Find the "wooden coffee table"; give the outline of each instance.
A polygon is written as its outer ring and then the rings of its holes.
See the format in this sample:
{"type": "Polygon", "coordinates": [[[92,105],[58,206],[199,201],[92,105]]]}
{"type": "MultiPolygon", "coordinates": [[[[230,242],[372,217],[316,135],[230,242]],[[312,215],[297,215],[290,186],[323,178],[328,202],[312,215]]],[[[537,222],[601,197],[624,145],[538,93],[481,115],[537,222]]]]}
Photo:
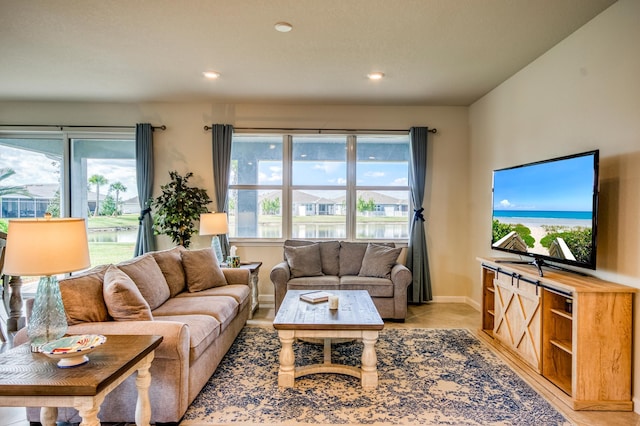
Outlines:
{"type": "Polygon", "coordinates": [[[300,300],[300,294],[309,290],[288,290],[272,325],[277,329],[281,345],[278,384],[283,387],[293,387],[295,378],[316,373],[331,373],[344,374],[360,378],[364,389],[375,389],[378,384],[377,361],[375,346],[379,333],[384,324],[367,291],[363,290],[348,291],[344,290],[328,292],[339,296],[339,309],[330,311],[327,301],[313,304],[300,300]],[[361,362],[361,368],[331,363],[331,339],[361,339],[364,345],[361,362]],[[295,359],[293,349],[293,343],[296,338],[322,339],[324,343],[324,363],[299,367],[295,368],[295,359]]]}
{"type": "Polygon", "coordinates": [[[135,420],[137,425],[149,425],[151,414],[148,391],[151,381],[149,370],[154,356],[154,350],[162,340],[161,336],[138,335],[134,336],[107,335],[107,342],[88,355],[90,361],[83,365],[71,368],[57,368],[57,361],[39,353],[32,353],[28,343],[8,351],[0,356],[0,406],[21,407],[41,407],[40,421],[43,426],[56,426],[57,407],[72,407],[78,410],[83,420],[81,425],[99,425],[98,413],[105,396],[137,370],[136,384],[138,392],[135,420]]]}

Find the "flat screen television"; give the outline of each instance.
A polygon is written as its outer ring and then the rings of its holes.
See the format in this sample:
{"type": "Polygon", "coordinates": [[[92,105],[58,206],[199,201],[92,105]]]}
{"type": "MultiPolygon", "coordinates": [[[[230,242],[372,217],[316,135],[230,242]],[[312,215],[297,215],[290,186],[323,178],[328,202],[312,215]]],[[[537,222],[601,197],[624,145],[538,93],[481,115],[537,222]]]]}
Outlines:
{"type": "Polygon", "coordinates": [[[493,249],[527,257],[529,260],[518,263],[531,263],[537,266],[542,277],[542,266],[560,267],[546,261],[591,269],[596,269],[596,249],[598,190],[599,150],[586,152],[493,171],[492,238],[491,245],[493,249]]]}

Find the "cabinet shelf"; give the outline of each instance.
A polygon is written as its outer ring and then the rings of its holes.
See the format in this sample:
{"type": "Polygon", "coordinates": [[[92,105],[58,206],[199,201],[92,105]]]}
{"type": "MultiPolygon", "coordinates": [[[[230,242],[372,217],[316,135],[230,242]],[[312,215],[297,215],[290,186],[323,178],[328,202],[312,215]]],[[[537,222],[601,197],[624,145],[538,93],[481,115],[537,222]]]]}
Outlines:
{"type": "Polygon", "coordinates": [[[492,285],[491,287],[486,287],[487,291],[491,293],[495,293],[495,289],[492,285]]]}
{"type": "Polygon", "coordinates": [[[549,342],[554,346],[560,349],[570,355],[572,355],[572,350],[571,341],[566,340],[562,340],[550,339],[549,342]]]}
{"type": "Polygon", "coordinates": [[[569,395],[571,395],[571,379],[570,377],[547,375],[546,378],[554,384],[564,392],[569,395]]]}
{"type": "Polygon", "coordinates": [[[495,311],[491,309],[490,309],[486,311],[488,312],[487,313],[492,316],[495,316],[495,311]]]}
{"type": "Polygon", "coordinates": [[[552,308],[550,311],[555,314],[566,319],[571,320],[573,319],[572,314],[562,310],[552,308]]]}

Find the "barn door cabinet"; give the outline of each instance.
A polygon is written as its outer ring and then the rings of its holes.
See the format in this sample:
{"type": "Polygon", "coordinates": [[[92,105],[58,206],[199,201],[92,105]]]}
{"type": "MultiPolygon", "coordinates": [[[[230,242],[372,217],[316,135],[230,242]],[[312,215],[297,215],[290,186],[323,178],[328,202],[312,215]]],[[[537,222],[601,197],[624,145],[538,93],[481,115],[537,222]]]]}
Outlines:
{"type": "Polygon", "coordinates": [[[481,263],[482,301],[482,330],[499,349],[507,351],[511,359],[533,372],[532,377],[574,410],[632,411],[631,388],[632,352],[632,312],[634,288],[568,272],[545,269],[543,278],[538,275],[538,269],[532,265],[512,264],[490,258],[478,258],[481,263]]]}

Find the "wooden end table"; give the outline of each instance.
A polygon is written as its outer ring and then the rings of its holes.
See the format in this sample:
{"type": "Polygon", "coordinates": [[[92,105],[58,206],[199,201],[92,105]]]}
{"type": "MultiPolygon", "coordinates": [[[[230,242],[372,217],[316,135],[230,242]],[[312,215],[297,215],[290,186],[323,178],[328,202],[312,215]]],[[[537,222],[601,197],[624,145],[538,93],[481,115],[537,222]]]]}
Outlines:
{"type": "Polygon", "coordinates": [[[378,384],[377,361],[375,347],[379,334],[379,330],[383,329],[384,323],[367,291],[363,290],[348,291],[344,290],[328,291],[339,296],[339,309],[330,311],[327,301],[313,304],[300,300],[300,294],[309,290],[288,290],[274,320],[273,326],[277,330],[281,344],[278,384],[283,387],[293,387],[295,378],[316,373],[333,373],[349,375],[360,378],[362,387],[366,389],[375,389],[378,384]],[[331,339],[361,339],[364,345],[361,362],[361,368],[331,363],[331,339]],[[293,343],[296,338],[322,339],[324,343],[324,363],[295,368],[295,359],[293,349],[293,343]]]}
{"type": "Polygon", "coordinates": [[[43,426],[56,426],[57,407],[72,407],[78,410],[82,420],[81,425],[93,426],[101,424],[97,416],[101,405],[106,395],[133,373],[137,372],[136,384],[138,392],[135,419],[137,425],[149,425],[151,413],[148,391],[152,380],[149,371],[154,355],[154,351],[162,340],[162,336],[138,335],[108,335],[105,343],[88,355],[90,361],[83,365],[71,368],[57,368],[57,361],[40,353],[32,353],[28,343],[10,350],[0,356],[0,406],[19,407],[41,407],[40,420],[43,426]]]}

